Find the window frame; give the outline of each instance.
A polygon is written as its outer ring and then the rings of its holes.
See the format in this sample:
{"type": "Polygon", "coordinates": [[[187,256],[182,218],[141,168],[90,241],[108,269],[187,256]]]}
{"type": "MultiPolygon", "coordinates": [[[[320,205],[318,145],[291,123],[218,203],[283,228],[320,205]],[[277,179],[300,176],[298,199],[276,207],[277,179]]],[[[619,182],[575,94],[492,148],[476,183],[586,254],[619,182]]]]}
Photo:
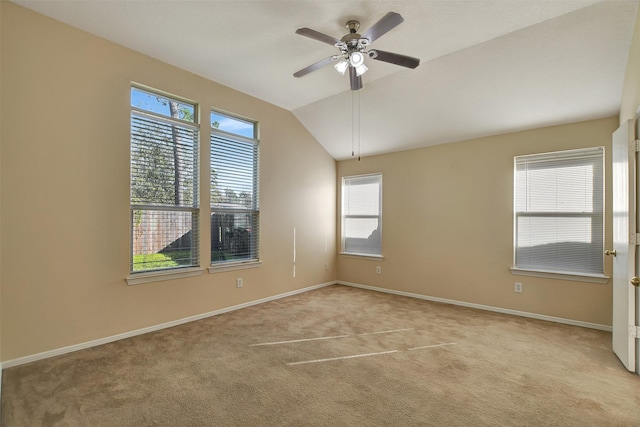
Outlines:
{"type": "Polygon", "coordinates": [[[349,257],[368,258],[380,259],[384,258],[382,249],[383,217],[383,173],[370,173],[357,175],[343,176],[341,180],[341,192],[340,219],[341,229],[340,233],[341,247],[340,255],[349,257]],[[378,215],[367,215],[345,214],[345,184],[348,180],[364,178],[369,178],[372,177],[379,177],[378,205],[379,209],[378,215]],[[375,217],[378,221],[378,226],[380,237],[380,242],[379,253],[353,252],[346,249],[345,223],[347,219],[374,219],[375,217]]]}
{"type": "Polygon", "coordinates": [[[199,106],[196,102],[158,90],[133,83],[129,87],[130,109],[129,173],[130,179],[129,183],[130,199],[129,203],[130,217],[130,225],[129,276],[125,279],[129,285],[172,279],[179,277],[188,277],[200,274],[200,234],[200,139],[199,106]],[[188,168],[192,181],[189,196],[190,201],[179,205],[151,201],[144,202],[134,201],[133,193],[134,161],[133,157],[134,135],[132,130],[134,126],[134,120],[147,121],[165,126],[174,126],[190,132],[189,138],[192,142],[189,155],[192,157],[188,168]],[[184,212],[190,215],[191,227],[189,255],[190,261],[188,265],[150,268],[135,270],[135,239],[134,232],[136,211],[165,213],[178,212],[184,212]],[[176,102],[193,108],[193,122],[179,118],[172,117],[133,105],[133,95],[134,91],[176,102]]]}
{"type": "MultiPolygon", "coordinates": [[[[212,273],[257,267],[261,266],[260,251],[260,205],[259,201],[260,185],[260,153],[259,122],[254,120],[214,108],[210,109],[210,115],[220,116],[249,125],[253,127],[252,137],[216,128],[212,124],[209,139],[209,171],[212,175],[214,158],[214,138],[225,139],[237,144],[251,144],[255,150],[251,180],[252,184],[252,199],[250,208],[229,207],[214,205],[213,197],[210,198],[209,209],[210,223],[215,213],[226,215],[245,214],[250,216],[252,228],[249,244],[249,258],[237,258],[226,260],[213,260],[213,255],[214,231],[212,226],[210,233],[210,251],[208,272],[212,273]]],[[[210,174],[209,193],[211,195],[213,189],[210,174]]]]}
{"type": "MultiPolygon", "coordinates": [[[[518,156],[514,156],[513,201],[513,256],[511,269],[512,274],[519,275],[598,283],[606,283],[609,278],[605,273],[604,255],[605,237],[605,152],[604,147],[589,147],[584,148],[518,156]],[[598,227],[601,227],[600,248],[594,248],[593,253],[597,252],[602,254],[602,262],[597,265],[599,272],[577,271],[570,268],[562,269],[555,269],[545,265],[537,265],[518,264],[517,254],[518,250],[518,226],[520,218],[589,218],[591,226],[590,230],[592,235],[599,232],[598,227]],[[585,156],[575,160],[575,165],[579,165],[581,161],[586,164],[590,163],[594,164],[599,163],[601,180],[598,187],[593,189],[593,204],[598,203],[598,210],[594,207],[593,211],[561,211],[557,209],[552,211],[518,211],[518,163],[529,159],[550,164],[567,164],[567,159],[571,156],[585,156]],[[599,225],[593,226],[593,218],[601,220],[599,225]],[[596,154],[600,155],[600,159],[590,159],[596,154]],[[557,156],[556,160],[552,156],[557,156]]],[[[530,194],[527,189],[526,196],[530,194]]]]}

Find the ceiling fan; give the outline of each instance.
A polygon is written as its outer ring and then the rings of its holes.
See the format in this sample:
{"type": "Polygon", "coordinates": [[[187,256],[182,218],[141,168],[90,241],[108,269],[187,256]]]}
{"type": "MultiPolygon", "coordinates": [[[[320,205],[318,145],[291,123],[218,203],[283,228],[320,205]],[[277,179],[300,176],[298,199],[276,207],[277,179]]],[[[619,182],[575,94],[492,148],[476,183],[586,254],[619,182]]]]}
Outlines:
{"type": "Polygon", "coordinates": [[[293,74],[294,77],[302,77],[335,61],[334,67],[342,75],[349,72],[351,90],[355,91],[362,88],[362,76],[368,69],[364,63],[365,57],[413,69],[419,65],[420,59],[395,53],[374,49],[367,50],[372,42],[388,32],[404,21],[400,14],[393,12],[389,12],[365,32],[361,35],[357,33],[360,23],[355,20],[349,20],[345,26],[350,33],[338,39],[306,27],[297,29],[296,33],[337,47],[340,53],[321,60],[302,69],[293,74]]]}

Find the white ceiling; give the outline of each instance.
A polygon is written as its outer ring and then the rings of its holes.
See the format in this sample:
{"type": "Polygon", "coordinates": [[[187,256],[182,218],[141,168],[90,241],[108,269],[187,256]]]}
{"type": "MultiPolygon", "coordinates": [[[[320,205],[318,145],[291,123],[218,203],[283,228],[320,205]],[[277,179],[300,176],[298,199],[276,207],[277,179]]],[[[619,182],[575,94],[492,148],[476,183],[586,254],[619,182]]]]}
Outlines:
{"type": "Polygon", "coordinates": [[[402,150],[537,127],[617,115],[638,1],[536,0],[449,0],[351,1],[305,0],[202,1],[186,0],[160,1],[141,0],[13,0],[19,4],[79,28],[292,111],[292,112],[336,160],[350,158],[352,150],[352,94],[347,76],[340,76],[331,65],[297,80],[292,73],[337,52],[336,47],[294,34],[297,28],[308,27],[339,39],[348,32],[343,26],[349,18],[361,21],[360,34],[391,10],[401,14],[406,21],[373,43],[372,47],[420,58],[422,64],[414,70],[368,59],[369,70],[363,77],[364,87],[360,92],[360,148],[362,156],[402,150]]]}

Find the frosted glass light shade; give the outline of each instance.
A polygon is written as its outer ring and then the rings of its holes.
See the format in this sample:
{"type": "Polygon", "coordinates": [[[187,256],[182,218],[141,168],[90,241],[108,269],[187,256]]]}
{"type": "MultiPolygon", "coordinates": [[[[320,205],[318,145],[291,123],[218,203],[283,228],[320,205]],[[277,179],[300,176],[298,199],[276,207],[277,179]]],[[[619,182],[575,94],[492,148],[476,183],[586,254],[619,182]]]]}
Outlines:
{"type": "Polygon", "coordinates": [[[341,60],[341,61],[335,64],[334,67],[341,75],[344,75],[349,65],[347,61],[341,60]]]}

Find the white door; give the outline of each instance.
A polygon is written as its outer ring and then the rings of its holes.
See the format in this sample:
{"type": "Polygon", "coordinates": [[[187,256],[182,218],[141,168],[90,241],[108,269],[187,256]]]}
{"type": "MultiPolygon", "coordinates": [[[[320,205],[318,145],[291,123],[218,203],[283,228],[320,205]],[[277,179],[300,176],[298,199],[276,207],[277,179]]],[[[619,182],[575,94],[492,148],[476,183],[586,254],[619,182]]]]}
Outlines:
{"type": "Polygon", "coordinates": [[[635,340],[630,333],[630,327],[635,324],[635,289],[631,282],[631,278],[635,276],[635,269],[636,247],[629,237],[636,234],[636,156],[633,120],[629,120],[614,132],[613,137],[612,163],[613,205],[613,247],[615,255],[613,259],[613,318],[612,322],[613,338],[613,350],[627,369],[634,372],[636,367],[635,340]]]}

